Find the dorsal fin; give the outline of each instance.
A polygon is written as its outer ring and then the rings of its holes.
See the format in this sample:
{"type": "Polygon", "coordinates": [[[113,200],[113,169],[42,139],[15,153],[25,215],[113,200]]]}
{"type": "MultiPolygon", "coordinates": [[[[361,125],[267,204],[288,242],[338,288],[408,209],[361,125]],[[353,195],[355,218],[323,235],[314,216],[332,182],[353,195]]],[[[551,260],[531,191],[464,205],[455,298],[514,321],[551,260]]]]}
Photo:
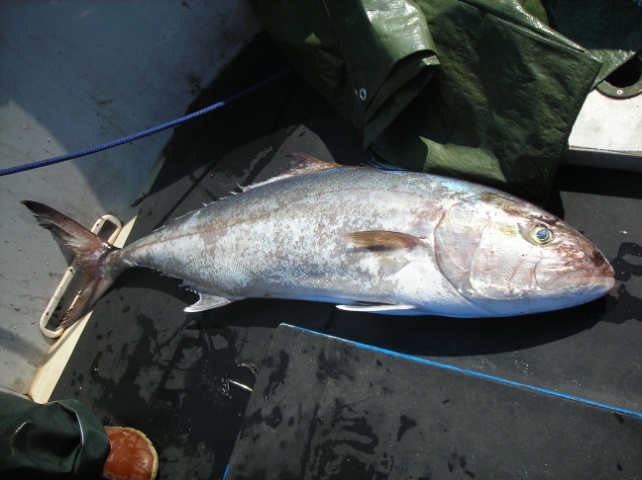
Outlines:
{"type": "Polygon", "coordinates": [[[307,154],[287,151],[283,151],[283,155],[290,161],[290,170],[284,173],[294,176],[294,175],[298,175],[314,173],[336,168],[341,168],[345,166],[332,162],[324,161],[307,154]]]}
{"type": "Polygon", "coordinates": [[[246,186],[239,187],[243,192],[271,183],[297,176],[316,173],[337,168],[344,168],[345,166],[332,162],[324,161],[307,154],[287,151],[283,151],[283,155],[290,161],[290,168],[284,172],[276,176],[264,181],[246,186]]]}

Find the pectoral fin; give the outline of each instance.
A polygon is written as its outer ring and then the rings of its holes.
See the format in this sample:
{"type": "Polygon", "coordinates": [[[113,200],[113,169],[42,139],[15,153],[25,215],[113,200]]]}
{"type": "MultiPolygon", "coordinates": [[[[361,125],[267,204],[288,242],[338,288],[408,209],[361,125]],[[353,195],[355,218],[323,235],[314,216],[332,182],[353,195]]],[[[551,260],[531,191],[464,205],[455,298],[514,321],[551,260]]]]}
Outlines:
{"type": "Polygon", "coordinates": [[[337,308],[342,310],[349,311],[361,312],[384,313],[393,313],[397,311],[410,310],[416,309],[413,305],[397,304],[369,304],[367,305],[337,305],[337,308]]]}
{"type": "Polygon", "coordinates": [[[184,311],[187,312],[199,312],[220,307],[228,304],[232,302],[232,300],[226,298],[204,293],[199,293],[199,300],[194,304],[185,308],[184,311]]]}
{"type": "Polygon", "coordinates": [[[359,247],[372,251],[385,251],[401,249],[410,249],[422,245],[422,240],[418,237],[408,234],[398,232],[381,230],[353,232],[346,235],[347,239],[359,247]]]}

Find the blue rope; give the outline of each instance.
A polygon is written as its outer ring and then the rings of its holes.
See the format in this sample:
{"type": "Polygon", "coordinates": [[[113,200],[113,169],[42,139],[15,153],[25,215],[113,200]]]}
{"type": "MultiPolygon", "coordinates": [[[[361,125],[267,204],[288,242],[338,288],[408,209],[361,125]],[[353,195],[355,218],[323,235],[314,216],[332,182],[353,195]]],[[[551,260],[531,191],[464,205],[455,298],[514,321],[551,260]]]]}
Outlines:
{"type": "Polygon", "coordinates": [[[31,163],[5,168],[0,170],[0,176],[4,176],[52,165],[98,152],[122,145],[176,126],[200,116],[226,106],[247,95],[273,82],[286,74],[291,69],[287,68],[246,89],[212,105],[182,117],[167,122],[140,132],[82,150],[43,160],[37,161],[31,163]]]}

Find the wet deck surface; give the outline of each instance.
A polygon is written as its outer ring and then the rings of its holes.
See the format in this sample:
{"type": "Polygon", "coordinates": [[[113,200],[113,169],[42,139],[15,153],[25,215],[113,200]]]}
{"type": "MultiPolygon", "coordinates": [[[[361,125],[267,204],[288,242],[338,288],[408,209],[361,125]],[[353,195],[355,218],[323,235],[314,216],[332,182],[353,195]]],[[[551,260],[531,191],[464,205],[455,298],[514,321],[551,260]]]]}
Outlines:
{"type": "MultiPolygon", "coordinates": [[[[463,320],[428,317],[397,317],[339,311],[329,304],[272,300],[246,300],[200,314],[185,314],[182,309],[197,297],[179,287],[178,281],[141,269],[127,271],[98,305],[53,395],[53,399],[78,398],[95,411],[107,424],[132,426],[144,430],[157,446],[161,459],[159,478],[220,478],[228,465],[258,373],[273,355],[273,341],[282,342],[277,327],[284,323],[401,353],[638,412],[642,411],[642,175],[577,167],[562,167],[558,174],[556,188],[548,208],[584,233],[614,264],[618,279],[615,289],[605,298],[577,308],[519,318],[463,320]]],[[[366,161],[357,133],[293,72],[268,87],[206,117],[179,128],[167,149],[167,162],[151,191],[140,200],[140,214],[129,241],[140,238],[166,221],[226,195],[238,186],[269,178],[286,167],[284,150],[299,151],[348,165],[366,161]]],[[[553,421],[541,415],[541,399],[536,395],[520,400],[523,421],[502,422],[504,404],[489,404],[476,426],[472,409],[433,410],[433,421],[451,424],[461,418],[472,433],[497,418],[496,428],[521,443],[518,447],[537,456],[540,421],[553,421]]],[[[195,110],[251,85],[282,69],[285,65],[269,42],[256,42],[193,106],[195,110]]],[[[619,425],[639,425],[640,416],[616,413],[557,398],[549,407],[579,418],[565,442],[577,438],[590,443],[598,431],[640,443],[639,427],[617,430],[619,425]],[[599,412],[610,414],[612,426],[599,412]]],[[[489,458],[487,447],[477,449],[472,442],[444,445],[425,429],[426,457],[418,462],[431,462],[439,455],[457,452],[452,464],[461,466],[460,457],[476,458],[478,471],[490,472],[502,457],[489,458]]],[[[427,398],[435,386],[433,369],[414,363],[404,380],[413,390],[398,389],[386,409],[421,400],[423,388],[427,398]]],[[[633,479],[642,469],[642,448],[636,452],[611,450],[602,471],[633,479]]],[[[439,371],[439,377],[472,396],[490,387],[439,371]]],[[[453,477],[470,478],[471,468],[444,469],[453,477]]],[[[384,470],[374,478],[406,478],[401,473],[384,470]]],[[[534,478],[546,478],[535,462],[528,474],[534,478]]],[[[301,388],[291,388],[288,398],[305,395],[301,388]]],[[[337,424],[336,435],[346,429],[337,424]]]]}
{"type": "Polygon", "coordinates": [[[380,479],[501,478],[616,478],[636,475],[636,461],[642,449],[642,421],[631,421],[628,415],[567,400],[541,391],[456,369],[442,363],[399,354],[283,325],[278,327],[271,354],[260,371],[230,463],[225,480],[322,478],[327,479],[360,478],[380,479]]]}

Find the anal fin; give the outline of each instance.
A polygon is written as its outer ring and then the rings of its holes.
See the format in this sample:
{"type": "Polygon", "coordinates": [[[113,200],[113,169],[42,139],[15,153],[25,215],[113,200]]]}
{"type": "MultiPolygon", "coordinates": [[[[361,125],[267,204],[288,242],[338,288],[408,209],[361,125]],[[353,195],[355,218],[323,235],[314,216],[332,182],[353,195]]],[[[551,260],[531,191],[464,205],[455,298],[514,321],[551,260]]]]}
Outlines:
{"type": "Polygon", "coordinates": [[[413,310],[416,306],[404,304],[359,304],[357,305],[337,305],[337,308],[342,310],[349,311],[361,312],[384,313],[393,313],[397,311],[413,310]]]}
{"type": "Polygon", "coordinates": [[[223,297],[213,295],[199,292],[199,300],[195,303],[193,305],[189,306],[184,309],[185,312],[199,312],[216,308],[232,303],[233,300],[228,299],[223,297]]]}

